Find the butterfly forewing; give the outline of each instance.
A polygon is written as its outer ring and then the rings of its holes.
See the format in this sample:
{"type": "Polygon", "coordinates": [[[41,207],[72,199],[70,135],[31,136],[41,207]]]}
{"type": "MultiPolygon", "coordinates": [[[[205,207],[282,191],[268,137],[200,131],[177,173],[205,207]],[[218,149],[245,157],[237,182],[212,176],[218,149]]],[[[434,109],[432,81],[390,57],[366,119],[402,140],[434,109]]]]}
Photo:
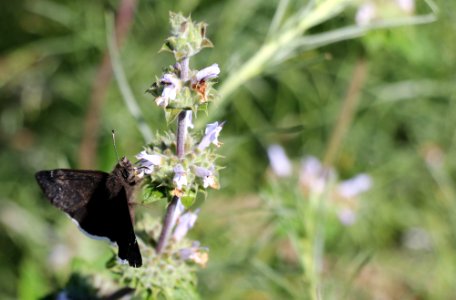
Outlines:
{"type": "Polygon", "coordinates": [[[112,174],[99,171],[93,171],[62,169],[47,171],[41,171],[36,174],[36,178],[44,193],[51,203],[69,215],[78,225],[81,230],[94,238],[106,238],[119,246],[119,258],[128,261],[131,266],[138,267],[142,264],[141,256],[134,231],[130,210],[129,199],[132,193],[133,185],[126,183],[126,179],[118,174],[123,172],[117,172],[123,166],[117,165],[112,174]]]}

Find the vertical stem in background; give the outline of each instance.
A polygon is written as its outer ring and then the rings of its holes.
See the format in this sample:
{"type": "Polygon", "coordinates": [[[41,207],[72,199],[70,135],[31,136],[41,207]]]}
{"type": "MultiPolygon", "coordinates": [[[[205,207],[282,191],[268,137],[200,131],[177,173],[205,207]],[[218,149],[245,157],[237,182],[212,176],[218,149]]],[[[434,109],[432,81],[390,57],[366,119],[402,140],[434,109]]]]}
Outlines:
{"type": "Polygon", "coordinates": [[[323,161],[324,166],[328,167],[332,165],[335,159],[344,137],[352,121],[358,101],[360,91],[365,81],[367,73],[367,62],[361,58],[357,62],[352,79],[345,98],[341,108],[337,122],[334,127],[333,131],[331,135],[323,161]]]}
{"type": "MultiPolygon", "coordinates": [[[[83,140],[81,142],[79,152],[79,164],[81,168],[93,168],[96,163],[96,156],[98,133],[99,132],[100,116],[108,87],[112,77],[112,68],[108,49],[104,54],[102,62],[93,81],[92,90],[90,98],[90,102],[85,119],[84,124],[83,140]]],[[[126,37],[134,16],[134,12],[137,4],[137,0],[122,0],[118,8],[115,26],[115,34],[119,49],[126,37]]]]}
{"type": "MultiPolygon", "coordinates": [[[[171,201],[168,205],[164,220],[162,228],[156,248],[156,252],[160,254],[166,246],[168,240],[175,221],[174,215],[179,201],[180,201],[180,197],[174,196],[171,201]]],[[[176,154],[180,160],[185,156],[185,144],[188,128],[188,121],[187,114],[193,113],[188,110],[184,110],[179,113],[177,120],[176,147],[176,154]]],[[[188,80],[189,74],[189,58],[187,57],[179,62],[180,68],[180,76],[182,81],[185,82],[188,80]]]]}
{"type": "MultiPolygon", "coordinates": [[[[302,259],[304,266],[304,279],[309,283],[309,299],[316,300],[321,299],[321,285],[320,278],[323,250],[324,252],[324,206],[324,202],[329,196],[325,194],[321,195],[312,195],[310,201],[310,211],[303,226],[306,228],[307,236],[303,241],[303,255],[302,259]]],[[[355,113],[360,91],[366,78],[367,72],[367,65],[364,59],[359,59],[356,64],[354,72],[346,95],[341,108],[338,118],[331,135],[323,161],[324,169],[320,175],[327,182],[330,178],[330,167],[333,163],[335,159],[344,137],[353,119],[355,113]]]]}

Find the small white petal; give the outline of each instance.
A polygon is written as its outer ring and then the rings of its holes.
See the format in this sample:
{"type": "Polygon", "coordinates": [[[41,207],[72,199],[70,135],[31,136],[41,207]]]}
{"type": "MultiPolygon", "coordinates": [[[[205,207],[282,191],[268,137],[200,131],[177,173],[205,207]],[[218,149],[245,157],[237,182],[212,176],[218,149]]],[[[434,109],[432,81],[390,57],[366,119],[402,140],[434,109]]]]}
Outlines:
{"type": "Polygon", "coordinates": [[[366,2],[359,7],[355,17],[356,23],[360,26],[364,26],[368,25],[375,19],[376,15],[376,8],[375,4],[369,1],[370,2],[366,2]]]}
{"type": "Polygon", "coordinates": [[[414,12],[415,8],[415,1],[413,0],[396,0],[396,2],[400,8],[402,10],[405,12],[410,14],[414,12]]]}
{"type": "Polygon", "coordinates": [[[277,176],[282,177],[286,177],[291,175],[292,171],[292,165],[286,154],[284,150],[281,146],[277,145],[271,145],[268,149],[267,151],[272,170],[277,176]]]}
{"type": "Polygon", "coordinates": [[[181,85],[180,81],[175,74],[164,74],[160,80],[160,84],[164,86],[161,96],[156,98],[155,102],[156,100],[157,105],[165,107],[168,105],[169,100],[173,100],[176,98],[178,90],[179,90],[181,85]]]}
{"type": "Polygon", "coordinates": [[[188,128],[186,129],[191,128],[193,129],[194,127],[192,119],[193,117],[192,112],[193,111],[190,110],[186,111],[185,120],[185,126],[188,128]]]}
{"type": "Polygon", "coordinates": [[[196,81],[198,82],[203,81],[207,81],[211,79],[215,78],[219,75],[220,71],[218,64],[214,64],[201,70],[197,72],[196,77],[196,81]]]}
{"type": "Polygon", "coordinates": [[[192,261],[197,264],[203,267],[206,266],[208,259],[208,253],[206,253],[210,250],[206,247],[201,247],[198,241],[193,242],[193,243],[191,247],[182,249],[179,251],[180,258],[185,261],[192,261]]]}
{"type": "Polygon", "coordinates": [[[177,94],[177,90],[175,86],[166,86],[163,90],[161,97],[167,99],[175,100],[174,99],[176,98],[177,94]]]}
{"type": "Polygon", "coordinates": [[[209,169],[202,167],[196,166],[194,167],[195,175],[198,177],[203,178],[212,175],[211,169],[210,171],[209,169]]]}
{"type": "MultiPolygon", "coordinates": [[[[154,154],[149,154],[145,151],[143,151],[136,155],[137,160],[138,159],[139,159],[138,163],[139,167],[139,169],[145,173],[143,174],[149,175],[153,173],[154,169],[155,166],[159,166],[160,165],[162,161],[162,157],[160,155],[154,154]]],[[[143,176],[142,175],[140,171],[137,175],[137,177],[143,176]]]]}
{"type": "Polygon", "coordinates": [[[203,182],[203,187],[205,188],[210,187],[215,189],[219,188],[218,187],[215,176],[213,175],[209,175],[211,176],[204,177],[203,182]]]}
{"type": "Polygon", "coordinates": [[[180,199],[179,199],[175,210],[174,212],[172,224],[176,224],[177,220],[178,220],[185,210],[185,206],[182,203],[180,199]]]}
{"type": "Polygon", "coordinates": [[[311,156],[305,158],[301,163],[299,178],[300,184],[314,193],[319,194],[323,193],[330,179],[335,176],[333,169],[326,170],[317,158],[311,156]]]}
{"type": "Polygon", "coordinates": [[[187,212],[181,216],[178,220],[178,224],[176,226],[173,234],[173,238],[177,241],[180,241],[194,225],[196,221],[198,216],[199,210],[198,210],[194,212],[187,212]]]}
{"type": "Polygon", "coordinates": [[[163,84],[177,86],[181,85],[180,84],[179,80],[175,74],[170,74],[168,73],[163,75],[160,81],[163,84]]]}
{"type": "Polygon", "coordinates": [[[360,174],[350,179],[343,181],[338,185],[337,190],[338,194],[342,197],[348,199],[354,198],[360,194],[369,190],[372,185],[372,181],[371,177],[365,174],[360,174]]]}
{"type": "Polygon", "coordinates": [[[429,233],[429,232],[422,228],[417,227],[413,227],[413,228],[408,229],[404,234],[402,238],[402,242],[405,247],[409,249],[417,251],[418,250],[432,250],[433,245],[432,244],[432,239],[429,233]]]}
{"type": "Polygon", "coordinates": [[[169,102],[167,98],[160,96],[155,99],[155,104],[156,102],[157,106],[162,107],[167,107],[169,102]]]}
{"type": "Polygon", "coordinates": [[[177,189],[181,190],[183,186],[187,186],[188,182],[187,183],[187,178],[186,173],[182,165],[179,164],[174,167],[175,176],[174,174],[173,182],[175,185],[177,189]]]}
{"type": "Polygon", "coordinates": [[[214,175],[214,168],[213,166],[209,169],[197,166],[194,167],[194,172],[196,176],[202,178],[203,180],[203,187],[206,188],[210,186],[210,187],[214,188],[218,188],[217,181],[216,183],[216,178],[214,175]]]}
{"type": "Polygon", "coordinates": [[[215,123],[208,124],[206,127],[205,131],[205,135],[202,139],[198,147],[199,150],[203,150],[208,147],[211,143],[217,146],[219,146],[219,144],[218,137],[223,127],[224,122],[221,123],[217,122],[213,122],[215,123]]]}
{"type": "Polygon", "coordinates": [[[147,161],[154,165],[158,166],[159,165],[162,163],[162,158],[160,155],[156,154],[149,154],[145,151],[143,151],[136,155],[136,158],[141,160],[142,159],[147,161]]]}
{"type": "Polygon", "coordinates": [[[352,209],[348,208],[342,208],[338,213],[338,215],[340,222],[344,225],[348,226],[353,225],[356,221],[357,217],[355,212],[352,209]]]}

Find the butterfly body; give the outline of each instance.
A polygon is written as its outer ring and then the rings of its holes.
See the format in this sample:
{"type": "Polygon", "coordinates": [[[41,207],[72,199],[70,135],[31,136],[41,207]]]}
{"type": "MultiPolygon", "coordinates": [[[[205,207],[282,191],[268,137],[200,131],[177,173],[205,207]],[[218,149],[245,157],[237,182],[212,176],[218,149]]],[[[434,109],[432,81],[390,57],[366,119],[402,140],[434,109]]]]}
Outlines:
{"type": "Polygon", "coordinates": [[[101,171],[62,169],[36,172],[36,179],[46,196],[54,206],[66,213],[78,226],[83,232],[94,238],[106,239],[118,245],[119,249],[118,255],[120,259],[125,260],[133,267],[140,267],[143,263],[133,227],[134,215],[132,199],[134,189],[138,182],[134,178],[132,165],[126,158],[122,158],[111,173],[106,173],[101,171]]]}

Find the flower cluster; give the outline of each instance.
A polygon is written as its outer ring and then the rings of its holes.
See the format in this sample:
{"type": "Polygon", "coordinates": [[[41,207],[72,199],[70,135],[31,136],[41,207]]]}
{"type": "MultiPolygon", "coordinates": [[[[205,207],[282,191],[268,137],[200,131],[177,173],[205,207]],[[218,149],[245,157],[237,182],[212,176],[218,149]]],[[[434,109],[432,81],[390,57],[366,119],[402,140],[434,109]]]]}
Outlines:
{"type": "MultiPolygon", "coordinates": [[[[359,196],[370,189],[372,185],[372,180],[370,176],[366,174],[359,174],[350,179],[337,182],[337,175],[334,169],[326,167],[315,157],[309,156],[302,159],[299,169],[299,185],[302,191],[305,196],[320,196],[324,193],[328,195],[331,205],[338,217],[341,223],[345,225],[352,225],[356,220],[356,214],[359,196]]],[[[271,145],[268,150],[268,155],[273,173],[279,177],[291,177],[293,173],[293,165],[286,155],[282,147],[278,145],[271,145]]]]}
{"type": "MultiPolygon", "coordinates": [[[[143,254],[144,264],[148,267],[139,269],[131,268],[127,265],[117,264],[112,265],[111,271],[117,274],[121,275],[120,279],[123,285],[131,286],[133,284],[136,289],[137,296],[143,296],[146,298],[143,294],[160,293],[167,295],[167,299],[172,299],[179,298],[172,293],[188,286],[195,285],[196,281],[196,276],[195,271],[197,267],[205,267],[208,261],[208,248],[200,246],[199,241],[191,241],[185,237],[189,231],[196,223],[199,211],[189,211],[179,201],[173,216],[173,222],[175,225],[172,229],[170,241],[162,255],[157,253],[152,249],[145,246],[143,240],[139,238],[138,242],[141,246],[143,254]]],[[[149,215],[144,215],[137,225],[136,230],[146,233],[148,237],[158,239],[157,233],[161,230],[161,225],[149,215]]]]}
{"type": "Polygon", "coordinates": [[[206,126],[205,134],[200,138],[189,137],[190,147],[183,158],[179,158],[174,152],[175,145],[174,141],[175,135],[170,133],[168,136],[158,138],[135,157],[138,159],[138,177],[145,177],[148,181],[147,187],[156,192],[149,195],[155,199],[145,199],[148,201],[153,201],[174,196],[183,197],[183,201],[186,207],[190,206],[193,202],[197,192],[206,190],[208,188],[219,189],[218,169],[214,161],[219,157],[214,151],[222,144],[217,140],[224,123],[214,122],[206,126]]]}
{"type": "Polygon", "coordinates": [[[155,102],[158,106],[168,110],[173,109],[186,109],[196,111],[200,106],[212,100],[215,96],[213,92],[212,86],[220,71],[219,67],[216,63],[210,66],[196,71],[192,71],[189,80],[182,80],[180,74],[181,70],[175,66],[168,68],[167,72],[154,82],[150,88],[146,91],[155,97],[155,102]]]}
{"type": "Polygon", "coordinates": [[[207,104],[215,98],[216,92],[213,85],[220,72],[219,64],[214,64],[199,70],[190,70],[188,59],[197,53],[203,48],[213,46],[205,36],[206,30],[206,23],[193,23],[190,18],[186,18],[179,14],[170,13],[172,36],[167,39],[162,49],[171,51],[177,60],[176,64],[167,68],[162,76],[154,82],[147,92],[153,95],[156,105],[164,110],[168,122],[175,120],[179,114],[184,114],[186,119],[178,120],[182,131],[175,134],[171,132],[158,136],[137,155],[138,163],[138,176],[146,177],[148,181],[147,185],[152,192],[154,199],[180,197],[185,206],[189,207],[193,202],[198,191],[203,191],[208,188],[219,189],[218,168],[214,162],[218,157],[214,151],[221,145],[218,138],[224,123],[215,122],[207,125],[203,136],[188,130],[193,129],[192,117],[202,110],[207,109],[207,104]],[[178,153],[179,147],[184,150],[178,153]]]}
{"type": "Polygon", "coordinates": [[[206,38],[206,34],[207,24],[203,22],[193,23],[190,17],[185,17],[179,13],[170,12],[171,35],[162,47],[161,51],[168,51],[173,53],[177,61],[179,61],[186,57],[190,57],[196,54],[206,47],[213,47],[212,42],[206,38]]]}

